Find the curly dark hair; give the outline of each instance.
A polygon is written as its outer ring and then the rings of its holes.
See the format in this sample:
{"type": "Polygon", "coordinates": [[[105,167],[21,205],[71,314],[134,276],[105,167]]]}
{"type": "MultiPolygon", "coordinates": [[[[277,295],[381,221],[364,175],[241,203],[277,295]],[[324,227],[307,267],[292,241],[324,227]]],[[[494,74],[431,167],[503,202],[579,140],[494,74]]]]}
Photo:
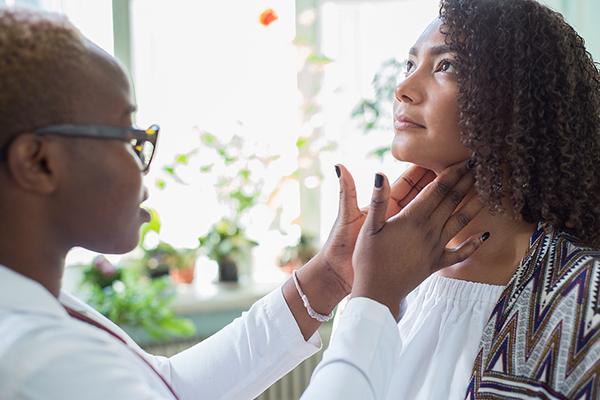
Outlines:
{"type": "Polygon", "coordinates": [[[532,0],[442,0],[440,10],[441,30],[446,36],[446,41],[457,53],[460,119],[463,144],[471,150],[475,168],[476,186],[481,198],[495,210],[505,212],[500,203],[506,194],[513,201],[515,214],[528,222],[544,221],[578,236],[585,244],[600,247],[600,75],[591,55],[585,50],[584,41],[560,14],[532,0]]]}

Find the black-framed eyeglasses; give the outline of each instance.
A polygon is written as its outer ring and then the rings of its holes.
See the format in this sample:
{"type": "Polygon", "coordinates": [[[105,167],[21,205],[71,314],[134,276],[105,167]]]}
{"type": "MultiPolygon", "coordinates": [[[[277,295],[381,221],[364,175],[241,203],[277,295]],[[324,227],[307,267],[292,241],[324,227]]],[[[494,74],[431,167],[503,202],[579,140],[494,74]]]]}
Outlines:
{"type": "MultiPolygon", "coordinates": [[[[53,125],[35,129],[32,133],[40,135],[44,135],[48,134],[77,137],[102,138],[124,140],[130,142],[141,163],[141,169],[145,174],[148,170],[155,151],[159,130],[159,125],[153,125],[146,130],[142,130],[135,127],[123,127],[92,125],[78,125],[64,124],[62,125],[53,125]]],[[[0,162],[5,159],[10,143],[0,150],[0,162]]]]}

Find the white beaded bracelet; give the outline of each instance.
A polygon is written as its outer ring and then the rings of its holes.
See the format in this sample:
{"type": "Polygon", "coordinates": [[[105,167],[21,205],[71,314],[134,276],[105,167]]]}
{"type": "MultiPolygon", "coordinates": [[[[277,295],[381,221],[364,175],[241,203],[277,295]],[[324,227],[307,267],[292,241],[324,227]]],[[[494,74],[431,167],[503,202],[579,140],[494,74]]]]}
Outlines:
{"type": "Polygon", "coordinates": [[[333,311],[328,315],[324,315],[320,314],[313,310],[306,296],[302,291],[299,284],[297,277],[297,272],[295,269],[292,274],[293,279],[299,294],[302,299],[304,305],[310,317],[320,322],[324,322],[330,320],[333,316],[333,311]]]}

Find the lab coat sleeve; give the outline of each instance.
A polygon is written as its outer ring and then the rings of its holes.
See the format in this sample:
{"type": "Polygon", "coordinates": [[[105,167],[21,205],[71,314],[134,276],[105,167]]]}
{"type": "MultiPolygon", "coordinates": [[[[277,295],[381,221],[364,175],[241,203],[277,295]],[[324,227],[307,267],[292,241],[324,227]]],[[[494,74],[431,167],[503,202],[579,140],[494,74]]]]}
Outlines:
{"type": "Polygon", "coordinates": [[[349,301],[342,315],[329,347],[324,353],[322,360],[313,373],[310,384],[300,400],[380,400],[386,397],[393,371],[401,349],[401,341],[396,322],[387,307],[368,298],[354,298],[349,301]]]}
{"type": "Polygon", "coordinates": [[[280,287],[252,306],[250,310],[214,335],[189,349],[170,358],[170,380],[180,399],[253,399],[301,362],[319,350],[321,346],[321,340],[317,333],[306,342],[284,298],[280,287]]]}

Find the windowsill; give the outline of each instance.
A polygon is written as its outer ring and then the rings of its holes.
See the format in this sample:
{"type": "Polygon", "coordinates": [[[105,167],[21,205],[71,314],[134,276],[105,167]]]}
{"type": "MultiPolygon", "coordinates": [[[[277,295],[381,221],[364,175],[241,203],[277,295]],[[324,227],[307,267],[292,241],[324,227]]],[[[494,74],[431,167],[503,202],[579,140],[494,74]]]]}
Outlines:
{"type": "Polygon", "coordinates": [[[200,313],[247,309],[258,300],[277,288],[282,285],[285,279],[269,282],[233,283],[212,283],[200,285],[194,284],[179,284],[177,287],[177,295],[175,301],[172,303],[176,310],[178,315],[184,315],[200,313]]]}
{"type": "MultiPolygon", "coordinates": [[[[268,274],[255,273],[251,279],[242,280],[238,283],[215,283],[203,280],[201,275],[192,284],[177,284],[176,289],[176,297],[170,305],[175,308],[176,315],[190,319],[196,327],[196,332],[192,337],[184,340],[201,340],[210,336],[223,328],[246,311],[257,301],[280,286],[288,279],[289,275],[273,268],[268,274]]],[[[77,294],[79,283],[82,276],[80,268],[67,267],[63,281],[63,289],[72,293],[77,294]]],[[[140,327],[121,326],[124,330],[134,338],[139,344],[148,345],[159,342],[152,338],[140,327]]],[[[180,340],[174,336],[172,340],[180,340]]]]}

